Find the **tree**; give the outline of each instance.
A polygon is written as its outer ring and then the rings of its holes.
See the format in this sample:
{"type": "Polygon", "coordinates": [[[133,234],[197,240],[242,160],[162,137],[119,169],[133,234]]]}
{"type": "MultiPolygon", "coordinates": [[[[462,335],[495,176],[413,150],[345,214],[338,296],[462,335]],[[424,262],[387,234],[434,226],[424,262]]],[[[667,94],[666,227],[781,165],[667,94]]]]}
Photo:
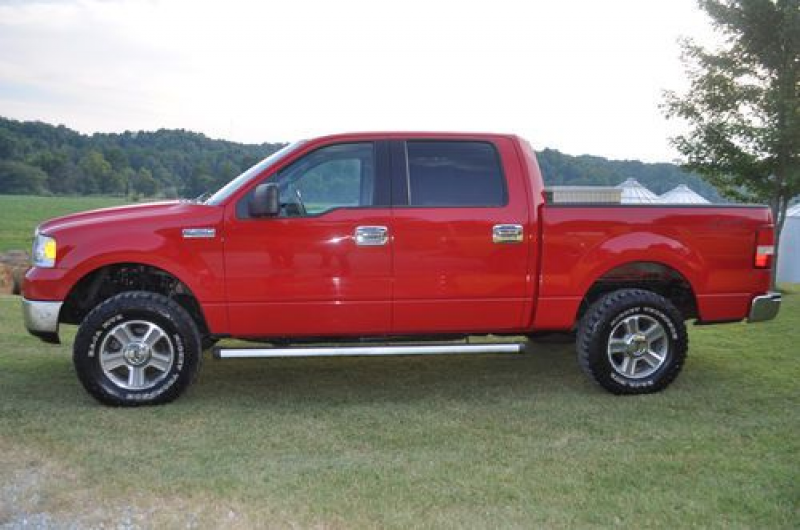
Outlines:
{"type": "Polygon", "coordinates": [[[101,192],[101,183],[111,174],[112,170],[111,166],[105,159],[101,152],[94,150],[89,150],[81,159],[79,165],[83,177],[79,183],[79,192],[83,194],[89,194],[101,192]]]}
{"type": "Polygon", "coordinates": [[[7,131],[0,129],[0,159],[10,159],[14,158],[18,150],[18,141],[12,134],[7,131]]]}
{"type": "Polygon", "coordinates": [[[37,167],[32,166],[21,162],[8,160],[0,160],[0,193],[9,194],[41,194],[47,181],[47,174],[37,167]]]}
{"type": "Polygon", "coordinates": [[[136,173],[132,186],[134,191],[146,197],[154,197],[158,189],[158,183],[152,175],[152,174],[147,168],[142,168],[136,173]]]}
{"type": "Polygon", "coordinates": [[[59,150],[50,150],[46,151],[42,151],[31,160],[31,164],[38,167],[47,174],[47,178],[46,189],[50,192],[56,194],[64,194],[72,192],[76,186],[78,178],[78,171],[71,162],[67,153],[59,150]]]}
{"type": "Polygon", "coordinates": [[[682,43],[683,58],[690,86],[686,94],[666,91],[664,108],[667,118],[682,119],[688,126],[689,131],[672,139],[674,145],[685,158],[685,167],[703,175],[725,195],[738,200],[765,202],[771,206],[776,226],[776,264],[779,239],[789,202],[800,193],[800,0],[699,0],[700,7],[711,17],[714,28],[725,37],[724,44],[712,52],[687,39],[682,43]]]}

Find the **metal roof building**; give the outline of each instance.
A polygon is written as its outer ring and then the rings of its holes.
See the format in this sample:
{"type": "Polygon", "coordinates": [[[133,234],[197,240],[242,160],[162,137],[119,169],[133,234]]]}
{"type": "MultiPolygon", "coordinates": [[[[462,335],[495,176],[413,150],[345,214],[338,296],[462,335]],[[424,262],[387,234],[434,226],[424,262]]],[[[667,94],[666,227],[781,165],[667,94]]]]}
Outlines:
{"type": "Polygon", "coordinates": [[[659,197],[641,184],[636,180],[632,178],[629,178],[616,187],[622,190],[621,203],[624,204],[650,204],[659,202],[659,197]]]}
{"type": "Polygon", "coordinates": [[[800,283],[800,204],[796,204],[787,211],[785,223],[781,234],[777,268],[777,281],[785,283],[800,283]]]}
{"type": "Polygon", "coordinates": [[[663,194],[659,198],[659,202],[666,204],[709,204],[709,201],[684,184],[682,184],[663,194]]]}

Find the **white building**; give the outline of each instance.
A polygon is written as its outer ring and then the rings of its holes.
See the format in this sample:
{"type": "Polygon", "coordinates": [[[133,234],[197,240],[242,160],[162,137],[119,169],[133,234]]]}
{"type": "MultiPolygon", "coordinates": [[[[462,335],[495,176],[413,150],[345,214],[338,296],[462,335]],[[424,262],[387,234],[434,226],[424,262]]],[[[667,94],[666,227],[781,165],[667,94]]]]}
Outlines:
{"type": "Polygon", "coordinates": [[[617,188],[622,190],[621,203],[624,204],[650,204],[659,203],[659,197],[641,184],[637,180],[630,178],[617,186],[617,188]]]}
{"type": "Polygon", "coordinates": [[[800,283],[800,203],[788,209],[780,240],[779,252],[777,268],[777,281],[784,283],[800,283]]]}
{"type": "Polygon", "coordinates": [[[682,184],[663,194],[659,198],[659,202],[666,204],[709,204],[710,202],[687,186],[682,184]]]}

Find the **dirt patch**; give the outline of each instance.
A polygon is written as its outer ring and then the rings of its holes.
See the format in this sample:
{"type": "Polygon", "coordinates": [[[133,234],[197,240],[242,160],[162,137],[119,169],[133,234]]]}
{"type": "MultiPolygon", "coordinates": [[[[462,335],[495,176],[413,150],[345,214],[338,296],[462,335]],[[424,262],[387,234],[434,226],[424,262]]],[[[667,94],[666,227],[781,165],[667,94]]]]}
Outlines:
{"type": "Polygon", "coordinates": [[[240,507],[228,506],[210,499],[157,498],[147,495],[135,495],[124,503],[114,498],[115,492],[100,491],[71,469],[28,448],[24,448],[0,439],[0,529],[35,528],[104,528],[129,529],[167,527],[200,528],[252,528],[263,524],[243,515],[240,507]]]}

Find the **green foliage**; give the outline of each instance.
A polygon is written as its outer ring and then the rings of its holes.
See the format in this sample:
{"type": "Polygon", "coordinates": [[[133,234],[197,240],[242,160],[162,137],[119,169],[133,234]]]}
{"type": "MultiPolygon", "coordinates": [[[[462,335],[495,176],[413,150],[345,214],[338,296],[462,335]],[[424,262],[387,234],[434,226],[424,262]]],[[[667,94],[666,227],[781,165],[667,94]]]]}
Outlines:
{"type": "Polygon", "coordinates": [[[551,149],[546,149],[536,154],[546,185],[591,185],[614,186],[629,178],[634,178],[655,193],[662,194],[680,184],[685,184],[712,202],[722,202],[721,197],[714,187],[697,175],[688,172],[673,164],[665,163],[646,163],[630,160],[620,161],[594,156],[570,156],[551,149]]]}
{"type": "Polygon", "coordinates": [[[161,130],[154,132],[125,132],[121,134],[106,134],[82,135],[63,126],[54,126],[39,122],[23,122],[0,118],[0,161],[33,166],[39,170],[35,178],[18,165],[14,166],[15,183],[26,175],[34,179],[30,184],[0,187],[0,193],[28,193],[125,195],[135,193],[145,196],[160,194],[167,197],[193,197],[220,187],[241,172],[280,148],[283,144],[248,145],[210,139],[203,135],[180,130],[161,130]],[[46,176],[41,183],[41,174],[46,176]]]}
{"type": "Polygon", "coordinates": [[[154,196],[158,190],[158,183],[152,175],[151,171],[146,168],[142,168],[134,175],[132,175],[133,179],[132,188],[135,192],[144,196],[154,196]]]}
{"type": "Polygon", "coordinates": [[[768,203],[772,206],[780,230],[789,201],[800,192],[800,0],[700,0],[699,5],[711,17],[713,25],[725,38],[725,45],[710,51],[687,39],[683,44],[683,57],[690,86],[685,94],[666,91],[664,109],[668,117],[683,120],[689,131],[674,138],[674,144],[686,159],[686,167],[703,175],[728,197],[768,203]]]}
{"type": "Polygon", "coordinates": [[[7,194],[37,194],[43,192],[48,178],[47,174],[37,167],[22,162],[10,160],[0,160],[0,193],[7,194]]]}

